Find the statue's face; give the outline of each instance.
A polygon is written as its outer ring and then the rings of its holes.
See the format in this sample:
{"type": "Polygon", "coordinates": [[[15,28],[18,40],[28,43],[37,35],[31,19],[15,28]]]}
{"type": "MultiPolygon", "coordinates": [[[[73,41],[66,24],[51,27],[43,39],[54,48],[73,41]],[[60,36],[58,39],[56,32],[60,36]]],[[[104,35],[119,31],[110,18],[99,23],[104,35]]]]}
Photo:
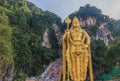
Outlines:
{"type": "Polygon", "coordinates": [[[73,27],[79,27],[79,23],[78,22],[74,22],[73,25],[73,27]]]}
{"type": "Polygon", "coordinates": [[[76,29],[72,30],[70,34],[73,41],[81,41],[82,33],[80,30],[76,29]]]}

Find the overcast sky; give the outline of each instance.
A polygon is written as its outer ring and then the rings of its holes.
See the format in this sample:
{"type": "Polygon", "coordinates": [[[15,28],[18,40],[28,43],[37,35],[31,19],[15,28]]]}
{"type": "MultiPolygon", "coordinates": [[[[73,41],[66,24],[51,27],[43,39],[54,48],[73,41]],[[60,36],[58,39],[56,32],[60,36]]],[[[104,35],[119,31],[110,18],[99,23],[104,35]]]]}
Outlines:
{"type": "Polygon", "coordinates": [[[88,3],[92,5],[93,6],[95,6],[103,11],[104,14],[110,16],[112,18],[116,19],[120,19],[120,0],[29,0],[27,1],[33,2],[37,6],[43,10],[48,10],[56,14],[62,18],[63,21],[69,14],[70,14],[76,11],[79,11],[77,10],[81,7],[79,6],[83,6],[87,4],[88,3]]]}

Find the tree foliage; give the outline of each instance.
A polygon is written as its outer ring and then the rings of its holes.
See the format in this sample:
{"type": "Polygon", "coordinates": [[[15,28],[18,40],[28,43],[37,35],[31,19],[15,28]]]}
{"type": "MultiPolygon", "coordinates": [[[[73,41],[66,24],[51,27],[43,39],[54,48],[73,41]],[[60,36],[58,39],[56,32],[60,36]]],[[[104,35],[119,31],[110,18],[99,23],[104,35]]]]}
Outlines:
{"type": "Polygon", "coordinates": [[[93,63],[93,67],[94,71],[96,74],[101,73],[102,73],[101,70],[102,68],[104,71],[105,61],[105,55],[107,50],[107,46],[105,45],[104,41],[100,40],[95,40],[91,42],[91,50],[93,63]]]}
{"type": "MultiPolygon", "coordinates": [[[[118,69],[116,68],[120,66],[120,58],[119,60],[120,56],[120,38],[119,37],[115,39],[110,46],[107,53],[106,57],[106,61],[107,67],[109,71],[116,69],[118,69]]],[[[119,67],[119,69],[120,69],[120,68],[119,67]]]]}
{"type": "Polygon", "coordinates": [[[96,18],[98,22],[106,20],[104,19],[108,17],[104,15],[103,15],[101,10],[95,7],[96,6],[91,6],[90,4],[86,4],[85,6],[80,7],[78,11],[75,12],[68,16],[71,18],[74,18],[72,17],[77,16],[79,18],[83,18],[81,19],[85,20],[89,17],[95,17],[96,18]]]}
{"type": "Polygon", "coordinates": [[[14,49],[13,48],[11,38],[12,40],[12,28],[10,28],[10,26],[8,24],[8,18],[3,14],[4,15],[0,15],[0,21],[2,18],[3,22],[0,22],[0,76],[3,77],[4,76],[3,72],[9,67],[11,67],[14,63],[13,59],[14,55],[13,53],[14,49]]]}
{"type": "MultiPolygon", "coordinates": [[[[0,64],[0,72],[1,74],[3,70],[1,70],[1,68],[3,69],[3,66],[6,65],[5,67],[7,67],[12,64],[14,63],[15,65],[16,76],[20,76],[16,78],[16,81],[20,81],[24,80],[20,78],[23,76],[19,74],[24,73],[28,75],[29,76],[34,76],[39,75],[43,72],[45,68],[44,66],[48,64],[49,64],[50,61],[56,58],[56,53],[54,48],[47,48],[42,46],[41,43],[43,39],[43,34],[45,30],[45,28],[49,28],[50,29],[53,23],[57,23],[57,24],[61,23],[61,19],[56,15],[54,13],[42,11],[42,10],[36,7],[36,6],[29,2],[26,2],[26,0],[2,0],[0,3],[1,7],[0,8],[0,56],[1,60],[0,64]],[[13,57],[14,54],[14,59],[13,57]]],[[[49,32],[52,33],[54,32],[49,32]]]]}

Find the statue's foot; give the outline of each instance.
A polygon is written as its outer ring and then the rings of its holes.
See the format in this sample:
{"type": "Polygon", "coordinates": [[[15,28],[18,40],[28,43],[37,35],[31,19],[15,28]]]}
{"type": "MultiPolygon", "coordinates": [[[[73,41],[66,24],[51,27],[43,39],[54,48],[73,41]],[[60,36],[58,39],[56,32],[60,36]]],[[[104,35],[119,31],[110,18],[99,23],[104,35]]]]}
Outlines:
{"type": "Polygon", "coordinates": [[[77,78],[75,78],[74,81],[77,81],[77,78]]]}
{"type": "Polygon", "coordinates": [[[67,81],[70,81],[68,78],[67,81]]]}

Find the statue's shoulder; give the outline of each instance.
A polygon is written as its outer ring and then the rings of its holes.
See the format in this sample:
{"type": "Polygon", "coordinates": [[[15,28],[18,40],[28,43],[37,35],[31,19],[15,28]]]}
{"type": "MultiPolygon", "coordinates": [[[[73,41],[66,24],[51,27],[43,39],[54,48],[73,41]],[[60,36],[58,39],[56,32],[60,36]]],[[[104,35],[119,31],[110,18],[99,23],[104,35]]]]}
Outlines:
{"type": "Polygon", "coordinates": [[[86,32],[84,31],[86,30],[82,29],[83,32],[86,32]]]}
{"type": "Polygon", "coordinates": [[[85,29],[83,29],[81,30],[85,33],[87,33],[85,29]]]}
{"type": "Polygon", "coordinates": [[[83,34],[84,32],[85,34],[85,30],[83,29],[81,29],[83,34]]]}

